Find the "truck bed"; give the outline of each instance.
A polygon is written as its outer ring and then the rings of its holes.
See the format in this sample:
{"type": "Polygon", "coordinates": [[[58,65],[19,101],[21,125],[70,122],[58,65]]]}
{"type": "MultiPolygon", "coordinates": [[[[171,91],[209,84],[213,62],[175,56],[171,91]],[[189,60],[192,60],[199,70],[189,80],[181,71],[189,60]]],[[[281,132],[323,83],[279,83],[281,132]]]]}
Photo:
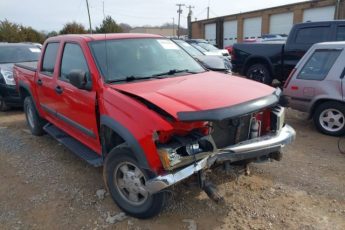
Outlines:
{"type": "Polygon", "coordinates": [[[26,62],[16,63],[15,66],[19,66],[18,67],[26,69],[26,70],[35,71],[37,70],[37,63],[39,62],[35,61],[33,62],[26,62]]]}
{"type": "Polygon", "coordinates": [[[235,58],[232,59],[233,72],[237,72],[243,75],[245,75],[246,68],[245,67],[247,63],[250,59],[263,56],[271,63],[272,69],[271,71],[275,73],[276,72],[280,73],[280,71],[277,71],[282,63],[281,63],[284,50],[285,42],[283,41],[271,41],[273,42],[251,43],[238,43],[233,46],[233,50],[235,58]]]}

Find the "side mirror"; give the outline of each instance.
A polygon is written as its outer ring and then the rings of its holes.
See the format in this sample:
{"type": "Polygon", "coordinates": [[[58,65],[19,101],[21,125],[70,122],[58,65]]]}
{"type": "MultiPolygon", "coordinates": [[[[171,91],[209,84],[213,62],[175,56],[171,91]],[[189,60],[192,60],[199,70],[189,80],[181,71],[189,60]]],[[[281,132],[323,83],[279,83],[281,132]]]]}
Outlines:
{"type": "Polygon", "coordinates": [[[69,80],[72,85],[79,89],[87,90],[91,90],[92,88],[91,82],[88,79],[88,73],[87,73],[84,71],[77,69],[79,70],[71,70],[71,72],[67,76],[69,80]]]}

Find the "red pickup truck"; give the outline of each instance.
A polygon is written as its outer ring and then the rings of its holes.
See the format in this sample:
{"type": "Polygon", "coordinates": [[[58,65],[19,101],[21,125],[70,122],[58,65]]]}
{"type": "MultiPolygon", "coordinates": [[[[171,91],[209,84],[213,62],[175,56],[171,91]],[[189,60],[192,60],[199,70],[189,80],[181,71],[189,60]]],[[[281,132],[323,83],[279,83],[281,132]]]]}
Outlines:
{"type": "Polygon", "coordinates": [[[137,34],[107,34],[105,35],[68,35],[49,38],[44,45],[42,54],[37,66],[18,64],[14,67],[14,76],[23,102],[28,126],[34,136],[48,133],[76,154],[94,166],[103,166],[105,184],[116,204],[128,214],[140,218],[148,218],[158,214],[164,205],[169,187],[193,175],[198,179],[200,186],[210,197],[217,198],[217,194],[211,182],[205,179],[206,170],[221,165],[230,167],[234,164],[246,165],[251,162],[273,159],[280,160],[282,147],[295,139],[295,130],[284,123],[284,108],[279,105],[280,90],[249,80],[206,70],[190,56],[170,40],[157,35],[137,34]]]}

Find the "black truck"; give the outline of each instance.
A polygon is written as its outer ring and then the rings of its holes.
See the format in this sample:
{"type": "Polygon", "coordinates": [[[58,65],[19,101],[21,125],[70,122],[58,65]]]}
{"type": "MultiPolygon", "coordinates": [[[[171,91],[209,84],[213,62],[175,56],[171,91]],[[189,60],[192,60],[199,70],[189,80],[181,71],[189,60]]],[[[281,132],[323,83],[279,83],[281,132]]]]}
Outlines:
{"type": "Polygon", "coordinates": [[[312,22],[301,23],[293,26],[286,41],[276,41],[256,43],[238,43],[233,46],[232,59],[233,71],[245,76],[248,78],[268,84],[272,83],[273,79],[277,79],[281,82],[285,81],[294,67],[312,45],[316,43],[330,41],[345,41],[345,20],[336,20],[334,21],[312,22]]]}

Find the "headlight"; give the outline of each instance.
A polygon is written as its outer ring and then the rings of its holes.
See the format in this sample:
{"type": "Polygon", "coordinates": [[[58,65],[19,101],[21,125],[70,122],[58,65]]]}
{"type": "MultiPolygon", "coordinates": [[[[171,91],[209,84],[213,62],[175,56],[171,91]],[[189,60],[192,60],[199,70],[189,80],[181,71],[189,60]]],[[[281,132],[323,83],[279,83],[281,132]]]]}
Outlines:
{"type": "Polygon", "coordinates": [[[158,153],[160,157],[162,164],[165,169],[171,169],[173,168],[180,163],[181,163],[181,156],[177,154],[176,149],[170,148],[162,148],[158,150],[158,153]]]}
{"type": "Polygon", "coordinates": [[[10,71],[2,70],[0,71],[4,79],[6,84],[9,85],[16,85],[15,81],[13,77],[13,73],[10,71]]]}

